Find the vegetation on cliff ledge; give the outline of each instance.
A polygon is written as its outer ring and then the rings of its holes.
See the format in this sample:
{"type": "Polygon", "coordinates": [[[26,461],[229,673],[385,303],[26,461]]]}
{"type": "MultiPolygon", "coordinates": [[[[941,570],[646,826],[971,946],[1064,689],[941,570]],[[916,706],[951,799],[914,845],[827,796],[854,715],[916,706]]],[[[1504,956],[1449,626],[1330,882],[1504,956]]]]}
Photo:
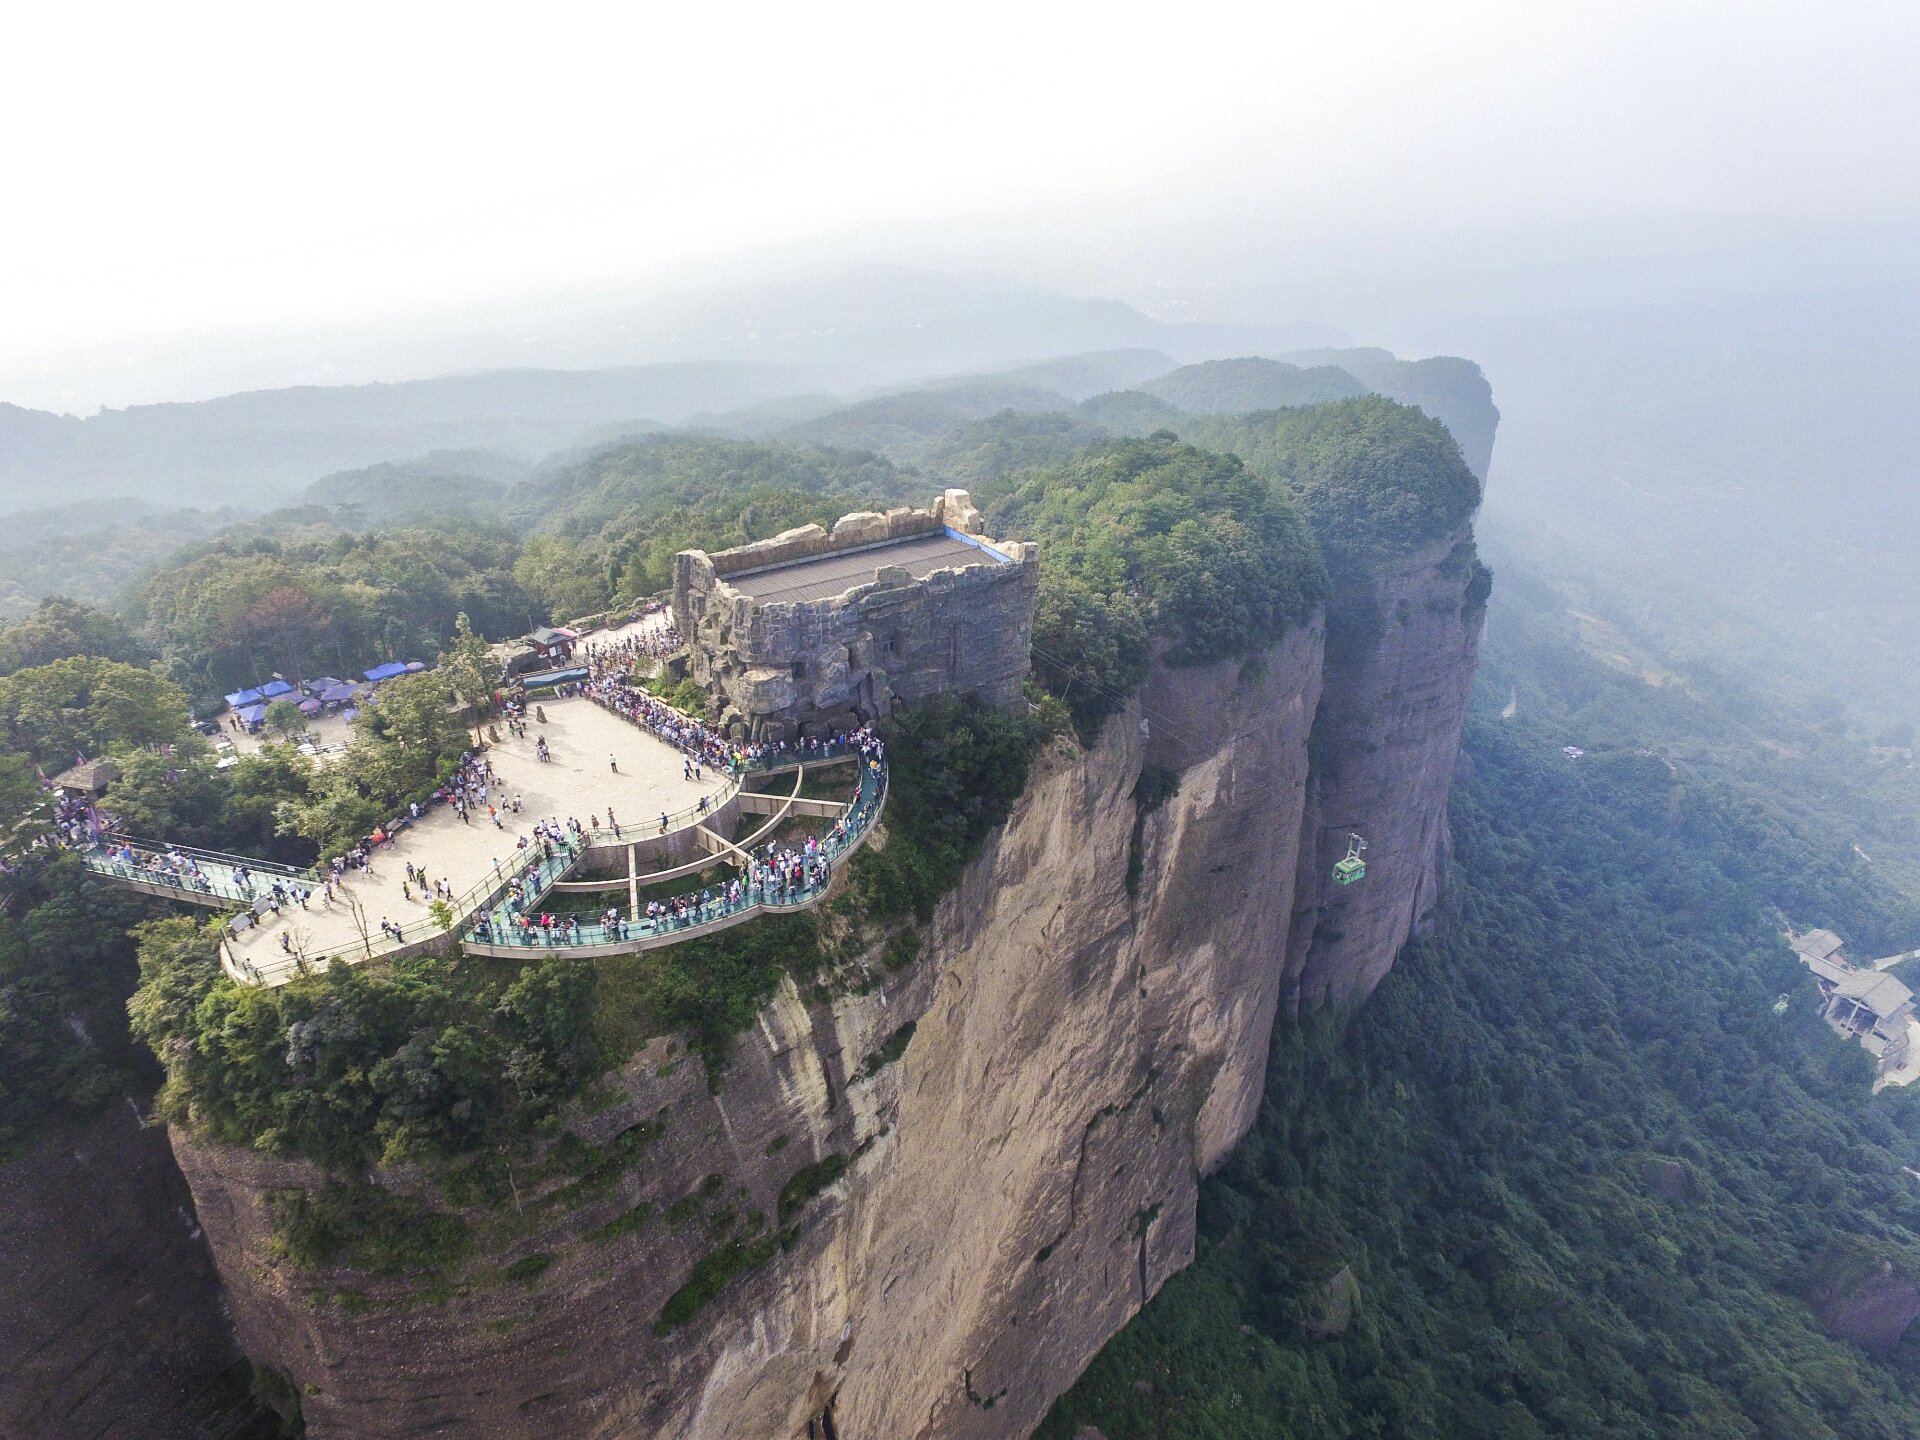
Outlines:
{"type": "MultiPolygon", "coordinates": [[[[682,1033],[718,1083],[733,1036],[748,1027],[784,975],[806,984],[834,958],[819,918],[806,913],[776,916],[662,949],[592,961],[542,954],[527,963],[422,957],[330,969],[274,988],[238,984],[219,970],[212,930],[181,916],[137,928],[140,984],[129,1006],[134,1032],[167,1066],[161,1113],[228,1143],[307,1157],[347,1174],[411,1159],[442,1160],[526,1140],[607,1066],[622,1061],[651,1035],[682,1033]]],[[[890,726],[889,844],[857,855],[836,919],[841,944],[858,943],[865,930],[928,914],[1025,787],[1028,763],[1045,721],[948,701],[908,713],[890,726]]],[[[87,1069],[54,1082],[89,1095],[111,1074],[87,1069]]],[[[138,905],[106,910],[123,932],[138,905]]]]}
{"type": "Polygon", "coordinates": [[[1453,533],[1469,519],[1480,501],[1481,487],[1445,426],[1416,408],[1372,394],[1330,404],[1241,415],[1197,419],[1182,425],[1183,437],[1241,456],[1252,470],[1284,487],[1299,505],[1332,565],[1340,554],[1374,560],[1400,555],[1453,533]]]}
{"type": "Polygon", "coordinates": [[[1157,641],[1168,664],[1187,665],[1244,655],[1269,644],[1310,615],[1326,594],[1326,577],[1311,536],[1287,498],[1231,455],[1209,453],[1160,432],[1141,440],[1102,443],[1067,464],[1018,477],[989,502],[995,532],[1040,541],[1043,569],[1033,640],[1034,674],[1043,686],[1066,703],[1082,736],[1087,738],[1141,681],[1157,641]]]}

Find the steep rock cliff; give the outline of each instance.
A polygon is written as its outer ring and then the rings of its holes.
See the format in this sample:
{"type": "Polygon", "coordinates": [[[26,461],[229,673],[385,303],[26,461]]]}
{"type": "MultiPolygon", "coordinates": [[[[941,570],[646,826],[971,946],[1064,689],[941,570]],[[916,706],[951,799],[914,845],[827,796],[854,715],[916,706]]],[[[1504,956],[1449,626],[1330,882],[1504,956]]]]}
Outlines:
{"type": "Polygon", "coordinates": [[[354,1273],[299,1273],[273,1259],[270,1193],[321,1182],[311,1168],[175,1135],[248,1351],[295,1377],[315,1436],[801,1436],[830,1409],[840,1437],[1001,1436],[1025,1432],[1110,1334],[1192,1253],[1196,1173],[1218,1163],[1252,1121],[1278,997],[1320,665],[1321,633],[1301,627],[1258,663],[1156,673],[1136,710],[1115,718],[1090,753],[1064,745],[1044,758],[1016,812],[934,916],[918,963],[868,993],[808,1007],[794,991],[776,997],[712,1094],[698,1063],[655,1041],[621,1072],[620,1104],[575,1122],[583,1137],[602,1143],[639,1124],[659,1129],[607,1198],[557,1215],[526,1196],[533,1222],[503,1216],[478,1263],[445,1295],[354,1273]],[[804,1165],[838,1154],[849,1170],[800,1213],[790,1245],[667,1336],[654,1333],[664,1306],[727,1225],[756,1210],[778,1226],[781,1190],[804,1165]],[[1132,797],[1144,763],[1178,770],[1180,791],[1147,815],[1132,797]],[[587,1233],[648,1203],[661,1213],[625,1234],[595,1241],[587,1233]],[[859,1072],[909,1020],[917,1026],[899,1061],[859,1072]],[[503,1279],[507,1266],[532,1254],[555,1258],[531,1283],[503,1279]]]}
{"type": "MultiPolygon", "coordinates": [[[[1085,753],[1063,741],[1040,760],[1023,799],[925,929],[919,960],[861,993],[810,1003],[789,986],[740,1041],[718,1091],[670,1039],[653,1041],[618,1074],[613,1104],[571,1122],[589,1143],[646,1137],[606,1194],[549,1203],[559,1184],[530,1185],[506,1213],[474,1215],[481,1251],[450,1283],[428,1285],[346,1271],[300,1272],[275,1259],[270,1196],[323,1182],[311,1168],[175,1135],[246,1349],[299,1383],[313,1436],[741,1440],[978,1440],[1027,1434],[1104,1341],[1193,1254],[1197,1177],[1224,1159],[1257,1112],[1272,1019],[1295,985],[1311,1000],[1364,996],[1432,901],[1444,845],[1443,809],[1480,617],[1468,600],[1472,554],[1451,543],[1423,552],[1378,582],[1384,624],[1369,646],[1326,672],[1317,622],[1247,663],[1153,672],[1138,697],[1085,753]],[[1326,893],[1326,827],[1352,810],[1373,839],[1368,880],[1338,897],[1326,893]],[[672,1309],[690,1278],[730,1254],[757,1261],[701,1307],[672,1309]],[[1156,807],[1137,799],[1148,765],[1177,775],[1178,790],[1156,807]]],[[[398,1170],[381,1181],[402,1190],[418,1178],[398,1170]]]]}
{"type": "Polygon", "coordinates": [[[1358,1003],[1382,981],[1408,937],[1428,924],[1439,896],[1448,843],[1445,803],[1456,759],[1485,611],[1470,526],[1406,556],[1333,601],[1365,616],[1344,643],[1329,647],[1323,698],[1315,730],[1315,760],[1288,960],[1303,1005],[1358,1003]],[[1365,843],[1366,879],[1349,887],[1335,883],[1332,870],[1356,833],[1365,843]]]}
{"type": "Polygon", "coordinates": [[[0,1167],[0,1355],[7,1361],[0,1383],[0,1434],[15,1440],[63,1440],[136,1434],[154,1440],[187,1440],[203,1433],[190,1414],[191,1405],[239,1355],[186,1188],[168,1153],[165,1131],[145,1128],[129,1105],[115,1104],[92,1118],[51,1134],[27,1154],[0,1167]]]}

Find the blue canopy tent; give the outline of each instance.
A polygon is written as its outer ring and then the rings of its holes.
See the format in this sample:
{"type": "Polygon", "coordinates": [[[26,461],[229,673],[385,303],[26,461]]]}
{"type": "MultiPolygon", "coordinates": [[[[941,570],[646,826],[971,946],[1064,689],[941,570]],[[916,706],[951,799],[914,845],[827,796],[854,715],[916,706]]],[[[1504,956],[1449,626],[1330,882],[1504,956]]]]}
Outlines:
{"type": "Polygon", "coordinates": [[[249,688],[241,691],[228,694],[224,697],[229,706],[237,708],[260,703],[265,697],[258,688],[249,688]]]}
{"type": "Polygon", "coordinates": [[[330,704],[351,702],[360,692],[363,687],[336,681],[317,693],[317,699],[324,703],[330,704]]]}
{"type": "Polygon", "coordinates": [[[345,684],[339,678],[330,676],[321,676],[303,682],[302,688],[310,695],[316,698],[324,698],[324,691],[345,684]]]}
{"type": "Polygon", "coordinates": [[[402,674],[407,673],[407,665],[401,662],[390,662],[374,667],[363,673],[366,681],[378,683],[402,674]]]}
{"type": "Polygon", "coordinates": [[[284,680],[274,679],[259,687],[259,694],[261,698],[269,700],[293,693],[295,687],[284,680]]]}
{"type": "Polygon", "coordinates": [[[260,724],[263,719],[266,707],[258,702],[240,707],[238,715],[242,723],[250,727],[260,724]]]}

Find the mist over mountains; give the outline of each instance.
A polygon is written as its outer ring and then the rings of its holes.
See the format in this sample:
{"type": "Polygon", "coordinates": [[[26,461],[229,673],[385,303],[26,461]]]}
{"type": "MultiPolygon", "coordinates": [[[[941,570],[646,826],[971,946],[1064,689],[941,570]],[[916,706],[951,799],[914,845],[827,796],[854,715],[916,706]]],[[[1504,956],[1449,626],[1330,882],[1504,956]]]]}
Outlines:
{"type": "MultiPolygon", "coordinates": [[[[1324,325],[1247,326],[1159,321],[1120,301],[1066,296],[988,277],[943,275],[870,267],[796,284],[731,288],[585,312],[565,307],[535,323],[468,335],[452,354],[430,349],[451,372],[429,379],[247,390],[206,400],[105,409],[84,418],[0,403],[0,510],[37,506],[49,485],[71,496],[137,493],[162,486],[176,502],[218,502],[239,485],[255,505],[329,472],[446,449],[493,447],[531,459],[561,447],[796,395],[824,392],[839,401],[935,375],[1016,368],[1086,351],[1160,351],[1165,369],[1199,360],[1344,342],[1343,334],[1324,325]]],[[[1122,388],[1138,376],[1124,367],[1094,382],[1057,370],[1008,379],[1050,388],[1122,388]]],[[[176,391],[198,388],[195,377],[181,373],[176,391]]],[[[271,362],[250,373],[275,373],[271,362]]]]}

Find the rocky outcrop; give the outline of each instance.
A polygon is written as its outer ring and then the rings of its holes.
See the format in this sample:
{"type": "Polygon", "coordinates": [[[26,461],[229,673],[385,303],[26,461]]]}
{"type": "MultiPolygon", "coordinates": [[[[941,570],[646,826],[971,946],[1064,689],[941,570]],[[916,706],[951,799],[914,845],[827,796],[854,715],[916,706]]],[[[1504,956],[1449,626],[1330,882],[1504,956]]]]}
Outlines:
{"type": "Polygon", "coordinates": [[[927,928],[920,960],[868,993],[808,1006],[791,990],[770,1005],[713,1093],[699,1065],[656,1041],[623,1070],[619,1105],[575,1122],[584,1138],[604,1144],[639,1126],[658,1131],[604,1199],[562,1211],[527,1193],[523,1212],[487,1220],[486,1254],[445,1294],[354,1273],[296,1273],[273,1258],[270,1195],[321,1181],[308,1168],[176,1135],[247,1349],[298,1381],[314,1436],[802,1436],[830,1410],[839,1437],[999,1437],[1027,1431],[1097,1349],[1193,1252],[1197,1174],[1219,1163],[1253,1119],[1277,1004],[1320,669],[1318,626],[1299,629],[1258,664],[1160,673],[1089,753],[1064,745],[1043,760],[1025,798],[927,928]],[[670,1334],[654,1333],[668,1302],[704,1258],[746,1238],[755,1212],[788,1243],[670,1334]],[[837,1156],[847,1167],[811,1204],[781,1213],[795,1175],[837,1156]],[[1145,815],[1132,797],[1145,764],[1176,770],[1179,792],[1145,815]],[[552,1257],[537,1277],[510,1279],[531,1256],[552,1257]],[[909,1021],[914,1028],[899,1060],[882,1063],[909,1021]]]}
{"type": "Polygon", "coordinates": [[[1818,1284],[1812,1297],[1820,1322],[1829,1335],[1877,1355],[1891,1355],[1920,1313],[1920,1278],[1897,1271],[1891,1262],[1883,1262],[1878,1268],[1837,1283],[1818,1284]]]}
{"type": "Polygon", "coordinates": [[[1329,646],[1324,696],[1315,730],[1315,765],[1288,958],[1303,1005],[1358,1003],[1380,983],[1407,939],[1429,923],[1439,896],[1448,844],[1446,807],[1484,615],[1483,584],[1468,526],[1415,553],[1333,600],[1363,618],[1346,627],[1345,642],[1329,646]],[[1357,834],[1364,843],[1365,879],[1353,886],[1336,883],[1333,869],[1357,834]]]}
{"type": "MultiPolygon", "coordinates": [[[[1378,583],[1382,624],[1365,647],[1327,666],[1317,622],[1247,663],[1154,672],[1089,751],[1063,741],[1040,760],[1024,797],[923,931],[919,959],[860,993],[810,1001],[789,986],[768,1005],[714,1090],[698,1062],[657,1039],[622,1069],[610,1105],[572,1121],[575,1134],[610,1153],[631,1144],[633,1160],[590,1194],[531,1176],[509,1205],[470,1216],[482,1243],[456,1277],[430,1285],[347,1271],[297,1272],[274,1257],[272,1196],[322,1183],[312,1169],[176,1135],[246,1349],[298,1382],[312,1436],[721,1440],[994,1440],[1027,1434],[1095,1352],[1194,1252],[1198,1177],[1225,1159],[1257,1114],[1273,1018],[1289,997],[1347,1002],[1368,992],[1432,904],[1444,851],[1444,806],[1479,624],[1470,547],[1447,543],[1411,560],[1378,583]],[[1370,837],[1366,882],[1333,895],[1327,832],[1350,821],[1370,837]],[[703,1306],[686,1287],[742,1266],[703,1306]]],[[[397,1170],[382,1182],[403,1190],[419,1178],[397,1170]]]]}
{"type": "Polygon", "coordinates": [[[137,1435],[146,1440],[188,1440],[204,1433],[193,1416],[193,1404],[239,1356],[189,1194],[169,1155],[164,1130],[144,1128],[130,1104],[116,1104],[90,1119],[61,1129],[0,1170],[0,1354],[0,1433],[14,1440],[58,1440],[137,1435]]]}
{"type": "Polygon", "coordinates": [[[830,531],[816,523],[713,555],[691,549],[676,556],[673,597],[674,624],[687,641],[687,674],[708,693],[711,711],[738,736],[779,739],[829,733],[872,722],[937,695],[952,694],[999,706],[1019,704],[1029,664],[1038,579],[1037,555],[1032,544],[988,541],[968,491],[950,488],[928,508],[845,514],[830,531]]]}

